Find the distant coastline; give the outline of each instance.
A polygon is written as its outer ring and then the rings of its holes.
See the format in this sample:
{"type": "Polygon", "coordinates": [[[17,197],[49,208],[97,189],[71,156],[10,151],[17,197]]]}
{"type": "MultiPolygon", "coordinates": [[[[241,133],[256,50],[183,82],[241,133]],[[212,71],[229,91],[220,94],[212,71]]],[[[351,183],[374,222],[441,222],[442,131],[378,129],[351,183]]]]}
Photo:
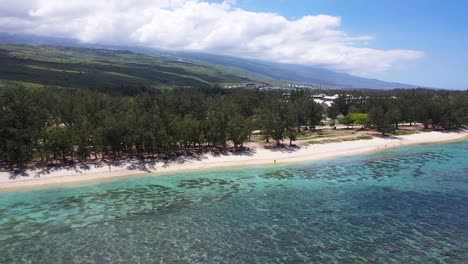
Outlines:
{"type": "Polygon", "coordinates": [[[122,161],[118,164],[110,166],[104,163],[94,164],[83,164],[72,167],[62,167],[57,169],[37,168],[25,170],[22,175],[15,175],[11,172],[0,172],[0,191],[9,191],[53,187],[92,182],[96,182],[120,178],[154,175],[155,176],[174,173],[210,169],[267,165],[276,165],[307,162],[368,153],[408,145],[454,141],[468,138],[467,130],[455,132],[431,132],[387,138],[374,138],[369,140],[336,142],[298,147],[293,149],[289,148],[270,150],[252,146],[247,153],[241,154],[212,155],[208,154],[197,157],[165,163],[157,160],[143,164],[136,161],[122,161]]]}

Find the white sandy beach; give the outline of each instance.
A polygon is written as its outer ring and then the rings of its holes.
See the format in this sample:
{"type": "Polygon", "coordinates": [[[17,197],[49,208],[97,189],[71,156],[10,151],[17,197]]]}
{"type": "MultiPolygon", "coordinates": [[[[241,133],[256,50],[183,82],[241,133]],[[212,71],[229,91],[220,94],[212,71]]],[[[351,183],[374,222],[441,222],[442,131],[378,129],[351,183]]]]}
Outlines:
{"type": "Polygon", "coordinates": [[[260,165],[277,165],[291,163],[296,163],[354,155],[383,150],[395,147],[417,144],[442,142],[466,139],[468,135],[466,132],[429,132],[390,138],[374,138],[370,140],[349,141],[312,145],[295,149],[271,150],[260,148],[252,149],[249,153],[242,155],[205,155],[201,157],[165,164],[161,162],[157,162],[150,165],[141,166],[135,162],[128,161],[111,167],[109,172],[109,166],[105,164],[98,165],[80,166],[69,168],[52,169],[48,170],[44,168],[24,171],[24,174],[15,176],[9,172],[0,172],[0,190],[4,191],[52,186],[60,186],[72,184],[105,180],[123,177],[132,177],[140,175],[156,175],[205,169],[260,165]]]}

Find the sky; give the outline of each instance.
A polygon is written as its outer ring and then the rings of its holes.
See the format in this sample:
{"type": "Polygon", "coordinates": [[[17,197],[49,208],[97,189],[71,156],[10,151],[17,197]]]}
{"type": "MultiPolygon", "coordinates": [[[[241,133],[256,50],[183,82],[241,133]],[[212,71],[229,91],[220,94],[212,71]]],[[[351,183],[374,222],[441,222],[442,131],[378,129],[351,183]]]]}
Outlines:
{"type": "Polygon", "coordinates": [[[468,1],[459,0],[245,0],[44,0],[0,0],[0,32],[23,33],[66,38],[76,38],[83,42],[124,45],[135,45],[174,50],[196,51],[281,62],[316,66],[360,76],[437,88],[458,89],[468,89],[468,16],[464,15],[468,7],[468,1]]]}

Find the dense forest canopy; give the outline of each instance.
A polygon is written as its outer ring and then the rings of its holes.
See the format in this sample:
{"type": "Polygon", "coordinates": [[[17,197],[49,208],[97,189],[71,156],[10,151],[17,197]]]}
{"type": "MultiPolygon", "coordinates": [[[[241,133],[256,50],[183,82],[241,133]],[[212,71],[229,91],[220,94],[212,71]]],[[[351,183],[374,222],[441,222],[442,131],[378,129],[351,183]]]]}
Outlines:
{"type": "Polygon", "coordinates": [[[33,161],[46,163],[53,161],[72,162],[98,158],[141,157],[155,156],[168,157],[197,149],[226,146],[229,141],[237,149],[250,139],[252,131],[261,130],[264,140],[280,143],[285,139],[294,141],[301,126],[315,127],[327,116],[333,120],[343,115],[342,122],[373,128],[386,133],[398,128],[398,124],[404,122],[421,122],[428,128],[453,129],[468,123],[468,92],[458,91],[440,91],[419,89],[384,91],[328,91],[341,94],[329,109],[320,104],[315,103],[312,96],[317,91],[305,90],[290,90],[286,94],[284,90],[238,89],[223,89],[218,87],[184,88],[144,91],[131,95],[112,94],[90,89],[46,87],[26,87],[16,84],[6,84],[0,88],[0,161],[7,166],[16,166],[33,161]]]}

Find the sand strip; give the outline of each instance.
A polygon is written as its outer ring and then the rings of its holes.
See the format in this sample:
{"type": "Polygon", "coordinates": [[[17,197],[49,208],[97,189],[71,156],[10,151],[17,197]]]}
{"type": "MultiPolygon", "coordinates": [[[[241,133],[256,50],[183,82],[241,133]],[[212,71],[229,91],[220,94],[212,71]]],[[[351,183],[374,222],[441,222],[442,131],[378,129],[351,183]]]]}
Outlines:
{"type": "Polygon", "coordinates": [[[255,149],[244,155],[221,155],[217,156],[209,155],[167,164],[157,162],[143,168],[130,161],[111,167],[105,164],[86,167],[62,168],[49,171],[43,168],[27,170],[23,176],[12,177],[12,172],[0,172],[0,191],[9,191],[57,186],[100,181],[126,177],[170,174],[185,171],[191,171],[207,169],[263,165],[277,165],[321,160],[339,157],[355,155],[384,150],[396,147],[417,144],[444,142],[467,139],[468,132],[428,132],[390,138],[375,138],[368,140],[351,141],[313,145],[292,150],[277,150],[255,149]]]}

